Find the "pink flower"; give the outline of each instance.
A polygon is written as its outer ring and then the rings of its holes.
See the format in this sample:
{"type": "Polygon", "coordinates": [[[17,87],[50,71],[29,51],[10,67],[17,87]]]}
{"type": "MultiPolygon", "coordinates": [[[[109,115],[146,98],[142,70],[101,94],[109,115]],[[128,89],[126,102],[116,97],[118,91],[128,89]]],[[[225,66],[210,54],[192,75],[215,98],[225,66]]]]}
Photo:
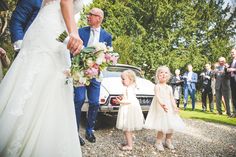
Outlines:
{"type": "Polygon", "coordinates": [[[110,62],[112,56],[110,55],[112,54],[106,53],[105,52],[105,56],[106,62],[110,62]]]}
{"type": "Polygon", "coordinates": [[[98,64],[94,64],[92,67],[96,69],[99,69],[99,65],[98,64]]]}
{"type": "Polygon", "coordinates": [[[112,55],[111,60],[113,64],[117,64],[118,58],[119,57],[113,56],[112,55]]]}
{"type": "Polygon", "coordinates": [[[94,77],[98,75],[98,69],[94,68],[90,68],[86,70],[85,73],[87,75],[90,77],[94,77]]]}

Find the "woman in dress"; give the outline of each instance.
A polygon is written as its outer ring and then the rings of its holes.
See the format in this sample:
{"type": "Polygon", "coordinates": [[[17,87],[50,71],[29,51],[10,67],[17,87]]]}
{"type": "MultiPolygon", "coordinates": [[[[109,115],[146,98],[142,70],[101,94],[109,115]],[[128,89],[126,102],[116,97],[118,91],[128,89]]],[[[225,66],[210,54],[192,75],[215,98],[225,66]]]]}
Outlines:
{"type": "Polygon", "coordinates": [[[0,157],[78,157],[82,156],[80,146],[77,130],[73,99],[73,84],[65,84],[66,77],[63,72],[67,69],[69,64],[67,59],[70,50],[75,55],[79,53],[82,46],[82,42],[79,36],[74,18],[74,7],[80,9],[82,5],[79,1],[73,2],[73,0],[45,0],[42,7],[34,21],[26,33],[23,42],[21,50],[8,71],[0,86],[0,157]],[[69,34],[69,41],[66,49],[66,45],[55,40],[65,29],[69,34]]]}
{"type": "Polygon", "coordinates": [[[184,81],[183,80],[181,75],[180,74],[180,70],[178,69],[175,70],[175,76],[171,79],[171,83],[170,81],[173,91],[173,95],[178,108],[180,107],[179,104],[180,106],[180,101],[182,93],[182,86],[184,81]]]}

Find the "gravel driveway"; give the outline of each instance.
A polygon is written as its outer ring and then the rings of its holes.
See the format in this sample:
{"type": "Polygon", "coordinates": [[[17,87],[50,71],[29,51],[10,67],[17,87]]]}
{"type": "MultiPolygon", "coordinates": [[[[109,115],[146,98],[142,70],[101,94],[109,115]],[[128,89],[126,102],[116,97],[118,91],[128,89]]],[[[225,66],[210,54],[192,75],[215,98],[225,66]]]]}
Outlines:
{"type": "MultiPolygon", "coordinates": [[[[123,132],[115,128],[115,119],[113,118],[107,117],[103,119],[104,123],[102,127],[94,132],[97,139],[97,142],[93,144],[85,140],[86,144],[82,148],[82,152],[84,157],[158,157],[199,157],[236,157],[236,127],[234,126],[225,125],[207,122],[199,120],[184,119],[187,127],[185,133],[174,133],[173,143],[176,148],[175,150],[170,150],[166,148],[164,152],[159,152],[154,148],[155,138],[156,134],[155,131],[149,130],[136,131],[135,134],[134,146],[132,151],[122,151],[118,149],[118,144],[123,142],[123,132]]],[[[84,130],[82,127],[81,134],[84,138],[84,130]]]]}

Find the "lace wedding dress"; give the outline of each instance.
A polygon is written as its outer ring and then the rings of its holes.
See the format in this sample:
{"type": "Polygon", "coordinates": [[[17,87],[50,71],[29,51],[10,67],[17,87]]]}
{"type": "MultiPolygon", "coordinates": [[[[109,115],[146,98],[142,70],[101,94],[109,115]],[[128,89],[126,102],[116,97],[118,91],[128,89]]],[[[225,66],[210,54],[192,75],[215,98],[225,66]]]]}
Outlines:
{"type": "MultiPolygon", "coordinates": [[[[50,0],[43,4],[43,6],[38,15],[26,33],[21,50],[11,66],[5,77],[0,84],[0,157],[78,157],[82,156],[77,130],[73,99],[73,89],[72,84],[65,84],[66,77],[63,72],[68,66],[68,59],[66,59],[69,53],[65,45],[56,41],[56,37],[66,29],[60,8],[60,0],[50,0]]],[[[78,1],[74,3],[82,9],[82,4],[78,1]]]]}

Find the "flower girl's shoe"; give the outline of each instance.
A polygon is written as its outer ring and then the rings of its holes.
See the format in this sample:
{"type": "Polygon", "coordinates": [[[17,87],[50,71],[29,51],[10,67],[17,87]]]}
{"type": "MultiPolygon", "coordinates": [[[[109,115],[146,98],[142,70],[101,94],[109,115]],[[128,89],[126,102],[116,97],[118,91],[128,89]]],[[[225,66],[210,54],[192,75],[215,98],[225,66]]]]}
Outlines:
{"type": "Polygon", "coordinates": [[[158,143],[156,143],[155,146],[157,149],[158,150],[160,151],[164,151],[164,148],[162,142],[158,143]]]}
{"type": "Polygon", "coordinates": [[[166,140],[165,145],[166,147],[172,150],[175,149],[173,145],[170,140],[166,140]]]}

